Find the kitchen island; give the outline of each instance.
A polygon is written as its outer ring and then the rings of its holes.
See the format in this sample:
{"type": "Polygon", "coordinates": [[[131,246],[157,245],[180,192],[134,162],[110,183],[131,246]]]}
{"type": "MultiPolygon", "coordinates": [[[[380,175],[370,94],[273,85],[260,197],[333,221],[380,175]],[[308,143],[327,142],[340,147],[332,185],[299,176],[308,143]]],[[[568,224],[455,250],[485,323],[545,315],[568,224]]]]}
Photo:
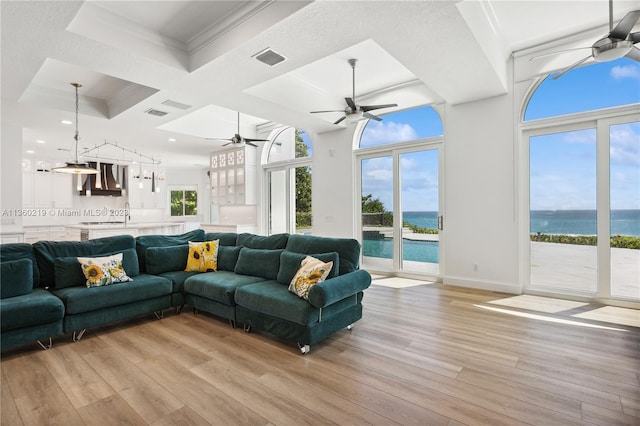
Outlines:
{"type": "Polygon", "coordinates": [[[67,225],[65,228],[65,239],[68,241],[80,241],[117,235],[130,235],[134,237],[141,235],[172,235],[184,233],[184,223],[180,222],[127,223],[121,222],[87,222],[74,225],[67,225]]]}

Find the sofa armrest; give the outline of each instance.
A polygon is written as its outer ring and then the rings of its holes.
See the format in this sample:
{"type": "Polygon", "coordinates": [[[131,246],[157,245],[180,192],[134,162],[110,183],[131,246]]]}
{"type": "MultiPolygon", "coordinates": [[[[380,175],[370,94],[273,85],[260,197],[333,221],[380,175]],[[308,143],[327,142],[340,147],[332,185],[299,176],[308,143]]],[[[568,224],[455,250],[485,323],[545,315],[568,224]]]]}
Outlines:
{"type": "Polygon", "coordinates": [[[322,308],[345,298],[356,294],[364,290],[370,286],[371,282],[371,276],[366,270],[357,270],[352,272],[329,279],[312,286],[309,292],[309,301],[315,308],[322,308]]]}

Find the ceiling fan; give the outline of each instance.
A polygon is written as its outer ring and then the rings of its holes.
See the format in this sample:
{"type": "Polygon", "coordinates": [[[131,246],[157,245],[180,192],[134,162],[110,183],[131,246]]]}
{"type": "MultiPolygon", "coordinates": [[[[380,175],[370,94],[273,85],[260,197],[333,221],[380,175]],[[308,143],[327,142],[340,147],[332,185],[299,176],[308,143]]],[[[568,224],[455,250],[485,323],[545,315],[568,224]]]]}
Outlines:
{"type": "Polygon", "coordinates": [[[349,59],[348,62],[352,68],[352,80],[353,82],[352,97],[345,98],[347,106],[342,110],[313,111],[310,113],[320,113],[341,112],[346,114],[332,124],[338,124],[348,117],[349,115],[361,113],[363,117],[379,121],[383,120],[381,118],[369,112],[373,110],[397,106],[397,104],[369,105],[360,105],[356,104],[355,87],[355,68],[357,59],[349,59]]]}
{"type": "Polygon", "coordinates": [[[235,144],[244,144],[256,147],[259,146],[252,142],[268,142],[268,140],[266,139],[244,138],[239,134],[240,130],[240,113],[238,110],[237,115],[237,133],[231,138],[204,138],[208,140],[229,141],[228,143],[221,145],[224,146],[235,144]]]}
{"type": "MultiPolygon", "coordinates": [[[[565,68],[551,79],[555,80],[559,78],[582,63],[591,58],[599,62],[608,62],[625,56],[636,61],[640,62],[640,49],[634,45],[640,42],[640,32],[630,33],[640,18],[640,10],[629,11],[625,16],[614,28],[613,23],[613,0],[609,0],[609,33],[597,41],[590,47],[591,53],[589,56],[585,57],[565,68]]],[[[562,53],[572,50],[589,49],[589,47],[564,50],[534,57],[529,60],[531,60],[562,53]]]]}

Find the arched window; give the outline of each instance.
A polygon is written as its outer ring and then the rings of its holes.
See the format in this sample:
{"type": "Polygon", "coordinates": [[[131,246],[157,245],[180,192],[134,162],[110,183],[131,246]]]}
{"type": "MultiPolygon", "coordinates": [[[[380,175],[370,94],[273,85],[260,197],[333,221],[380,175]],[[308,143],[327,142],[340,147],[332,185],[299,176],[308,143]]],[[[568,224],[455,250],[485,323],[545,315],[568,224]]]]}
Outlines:
{"type": "Polygon", "coordinates": [[[524,121],[553,117],[637,103],[640,95],[640,63],[624,57],[611,62],[595,63],[591,65],[573,69],[559,79],[553,80],[555,74],[551,74],[542,81],[529,100],[524,116],[524,121]]]}
{"type": "Polygon", "coordinates": [[[527,288],[533,291],[578,295],[608,299],[640,300],[640,64],[626,57],[613,61],[593,64],[574,69],[554,81],[553,74],[542,81],[531,95],[523,116],[523,154],[528,156],[528,186],[522,189],[528,192],[528,206],[522,210],[529,211],[527,231],[523,236],[529,251],[529,270],[527,288]]]}
{"type": "Polygon", "coordinates": [[[414,140],[443,135],[443,127],[442,122],[437,112],[430,106],[422,106],[424,107],[415,108],[383,115],[381,121],[369,120],[364,129],[361,136],[359,147],[364,148],[414,140]]]}
{"type": "Polygon", "coordinates": [[[287,127],[279,131],[269,146],[264,167],[267,187],[268,201],[266,216],[268,220],[268,233],[272,234],[284,232],[291,233],[311,233],[312,221],[312,181],[311,164],[313,149],[309,134],[303,130],[291,127],[287,127]]]}

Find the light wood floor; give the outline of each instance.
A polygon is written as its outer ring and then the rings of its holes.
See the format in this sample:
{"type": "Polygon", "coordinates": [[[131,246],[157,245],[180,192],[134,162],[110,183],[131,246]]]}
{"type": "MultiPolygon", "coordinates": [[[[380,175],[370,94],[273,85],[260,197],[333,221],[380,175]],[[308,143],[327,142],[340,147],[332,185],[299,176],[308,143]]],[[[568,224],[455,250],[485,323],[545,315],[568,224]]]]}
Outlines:
{"type": "Polygon", "coordinates": [[[553,314],[488,303],[509,295],[433,285],[426,285],[402,289],[374,286],[366,291],[364,316],[351,331],[345,330],[312,347],[310,354],[302,356],[295,346],[257,333],[246,334],[213,317],[185,312],[158,320],[148,318],[88,331],[79,343],[58,337],[52,350],[44,351],[31,346],[2,354],[1,425],[200,425],[401,424],[438,425],[580,425],[640,425],[640,329],[573,317],[595,306],[582,306],[553,314]]]}

